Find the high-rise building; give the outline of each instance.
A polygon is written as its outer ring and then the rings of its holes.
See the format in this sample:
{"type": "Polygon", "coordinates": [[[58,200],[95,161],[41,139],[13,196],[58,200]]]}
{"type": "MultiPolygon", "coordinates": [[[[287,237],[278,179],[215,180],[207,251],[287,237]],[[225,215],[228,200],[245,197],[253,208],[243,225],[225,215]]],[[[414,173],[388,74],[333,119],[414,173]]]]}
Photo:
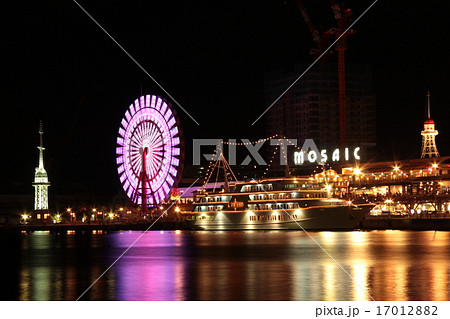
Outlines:
{"type": "Polygon", "coordinates": [[[35,168],[35,176],[33,184],[35,191],[34,209],[37,211],[45,211],[49,209],[48,200],[48,188],[50,185],[47,173],[44,167],[44,159],[43,152],[45,149],[43,146],[43,131],[42,122],[41,120],[39,129],[40,139],[40,145],[38,146],[39,152],[39,162],[38,167],[35,168]]]}
{"type": "Polygon", "coordinates": [[[427,95],[428,100],[427,109],[427,118],[424,123],[424,128],[421,132],[422,138],[422,145],[421,158],[430,157],[439,157],[439,152],[438,152],[435,140],[435,136],[438,135],[438,131],[435,129],[435,125],[434,121],[430,118],[430,96],[429,91],[427,95]]]}
{"type": "MultiPolygon", "coordinates": [[[[336,64],[330,63],[319,63],[305,74],[268,112],[266,116],[268,135],[278,134],[297,140],[300,147],[305,139],[313,139],[319,149],[334,149],[340,147],[340,126],[338,94],[338,69],[336,64]]],[[[348,63],[346,67],[346,147],[360,147],[361,161],[375,160],[376,155],[376,109],[375,98],[372,87],[372,76],[371,69],[368,65],[348,63]]],[[[265,98],[267,105],[273,103],[286,88],[288,88],[309,65],[304,63],[295,65],[292,69],[279,69],[265,74],[265,98]]],[[[289,155],[290,160],[293,156],[289,155]]]]}

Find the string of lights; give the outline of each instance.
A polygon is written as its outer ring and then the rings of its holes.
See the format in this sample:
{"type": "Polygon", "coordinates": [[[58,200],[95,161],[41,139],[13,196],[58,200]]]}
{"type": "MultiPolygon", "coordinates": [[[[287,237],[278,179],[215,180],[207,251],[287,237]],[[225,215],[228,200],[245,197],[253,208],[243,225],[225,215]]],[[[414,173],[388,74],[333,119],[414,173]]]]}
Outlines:
{"type": "Polygon", "coordinates": [[[274,151],[270,160],[263,174],[263,177],[265,177],[267,173],[271,166],[276,154],[277,154],[277,150],[279,149],[275,149],[275,151],[274,151]]]}
{"type": "MultiPolygon", "coordinates": [[[[276,148],[272,155],[272,156],[266,168],[263,173],[263,176],[266,176],[268,171],[271,167],[278,152],[281,145],[282,139],[287,140],[290,145],[296,147],[296,149],[300,150],[302,149],[284,136],[276,134],[269,137],[257,140],[258,141],[241,142],[237,142],[221,141],[225,145],[241,146],[250,145],[255,145],[259,143],[263,143],[273,139],[277,139],[279,143],[279,148],[276,148]]],[[[206,171],[203,185],[207,184],[211,178],[214,171],[217,167],[219,159],[215,161],[210,161],[208,167],[206,171]]],[[[287,163],[287,155],[286,150],[284,147],[282,155],[285,163],[287,163]]],[[[229,169],[234,179],[237,180],[231,168],[227,162],[226,165],[226,169],[229,169]]],[[[217,147],[214,151],[213,158],[217,157],[217,147]]],[[[216,183],[218,178],[218,172],[217,170],[216,183]]],[[[223,154],[220,155],[223,156],[223,154]]]]}
{"type": "MultiPolygon", "coordinates": [[[[211,177],[212,174],[214,170],[214,168],[211,171],[211,167],[213,166],[215,167],[217,165],[217,161],[210,161],[208,167],[207,172],[206,170],[203,186],[208,182],[211,177]]],[[[213,159],[216,155],[217,149],[214,150],[213,159]]]]}
{"type": "Polygon", "coordinates": [[[273,139],[278,136],[277,134],[266,138],[257,140],[258,141],[240,142],[235,142],[223,141],[222,143],[226,145],[240,146],[249,145],[253,145],[266,142],[267,141],[273,139]]]}

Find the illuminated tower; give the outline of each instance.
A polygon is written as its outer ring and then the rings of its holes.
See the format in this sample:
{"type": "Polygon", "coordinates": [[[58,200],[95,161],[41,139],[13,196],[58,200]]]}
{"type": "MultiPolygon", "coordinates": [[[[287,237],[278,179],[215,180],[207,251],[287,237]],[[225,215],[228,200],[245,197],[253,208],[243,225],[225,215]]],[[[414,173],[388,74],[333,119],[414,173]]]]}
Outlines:
{"type": "Polygon", "coordinates": [[[34,210],[48,210],[48,188],[50,185],[47,173],[44,167],[44,161],[43,152],[45,148],[43,146],[43,131],[42,122],[41,120],[39,129],[40,139],[40,146],[38,146],[39,152],[39,166],[35,168],[35,178],[33,184],[32,184],[35,188],[35,195],[34,210]]]}
{"type": "Polygon", "coordinates": [[[430,118],[430,96],[429,91],[427,95],[428,99],[427,114],[427,118],[424,124],[424,130],[421,131],[422,139],[422,147],[421,158],[430,157],[439,157],[439,155],[436,144],[435,140],[435,136],[438,135],[438,131],[435,129],[435,125],[434,121],[430,118]]]}

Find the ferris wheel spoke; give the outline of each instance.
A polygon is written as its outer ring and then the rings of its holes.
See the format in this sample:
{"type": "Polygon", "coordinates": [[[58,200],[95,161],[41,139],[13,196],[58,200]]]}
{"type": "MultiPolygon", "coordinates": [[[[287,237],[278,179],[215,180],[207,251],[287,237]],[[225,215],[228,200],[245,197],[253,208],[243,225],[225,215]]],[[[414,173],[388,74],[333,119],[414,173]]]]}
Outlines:
{"type": "Polygon", "coordinates": [[[157,171],[159,164],[160,166],[161,160],[156,158],[155,158],[154,157],[150,163],[152,171],[152,175],[156,175],[155,174],[157,171]]]}
{"type": "Polygon", "coordinates": [[[136,170],[140,171],[140,167],[142,166],[142,159],[139,157],[134,157],[131,162],[132,167],[136,170]]]}
{"type": "Polygon", "coordinates": [[[153,166],[149,164],[149,177],[151,181],[154,178],[156,174],[154,167],[153,166]]]}
{"type": "Polygon", "coordinates": [[[153,160],[152,166],[153,172],[153,176],[156,176],[157,175],[162,164],[162,161],[160,160],[155,160],[154,162],[153,160]]]}
{"type": "Polygon", "coordinates": [[[162,143],[159,143],[161,144],[155,145],[153,146],[153,150],[156,151],[160,152],[164,152],[164,146],[166,146],[162,143]]]}
{"type": "Polygon", "coordinates": [[[159,151],[155,150],[153,152],[153,157],[156,158],[161,158],[163,157],[163,153],[159,151]]]}
{"type": "Polygon", "coordinates": [[[136,139],[138,138],[134,138],[130,140],[130,145],[131,147],[139,149],[141,146],[141,140],[136,139]]]}
{"type": "Polygon", "coordinates": [[[156,148],[160,147],[164,145],[164,142],[162,138],[158,139],[156,139],[153,144],[152,144],[154,148],[156,148]]]}

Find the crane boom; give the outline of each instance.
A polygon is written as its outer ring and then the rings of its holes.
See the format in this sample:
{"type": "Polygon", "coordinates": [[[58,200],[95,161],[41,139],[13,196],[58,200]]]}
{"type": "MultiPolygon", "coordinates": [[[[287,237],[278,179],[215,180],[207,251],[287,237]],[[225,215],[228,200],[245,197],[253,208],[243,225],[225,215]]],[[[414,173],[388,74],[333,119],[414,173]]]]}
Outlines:
{"type": "Polygon", "coordinates": [[[314,40],[318,47],[321,47],[321,43],[322,41],[320,37],[320,34],[318,30],[313,24],[301,0],[295,0],[295,2],[302,16],[305,21],[310,32],[314,40]]]}

